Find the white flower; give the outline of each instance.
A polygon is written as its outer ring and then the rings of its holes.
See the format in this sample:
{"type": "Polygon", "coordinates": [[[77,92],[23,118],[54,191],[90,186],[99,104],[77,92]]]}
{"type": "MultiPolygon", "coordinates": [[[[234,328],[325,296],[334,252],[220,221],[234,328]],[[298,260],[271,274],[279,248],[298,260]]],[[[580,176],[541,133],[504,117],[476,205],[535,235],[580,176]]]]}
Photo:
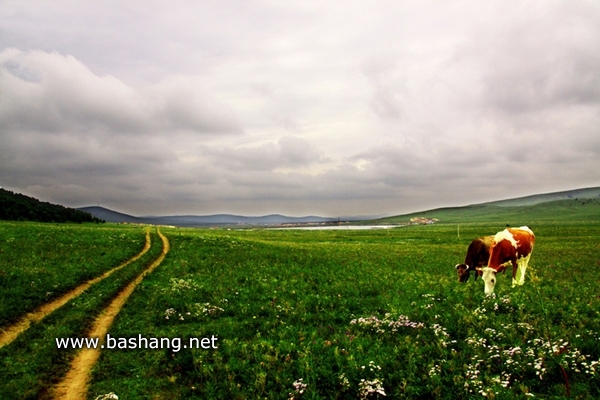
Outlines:
{"type": "Polygon", "coordinates": [[[371,381],[366,380],[362,378],[359,387],[359,393],[360,399],[366,399],[372,394],[376,393],[383,396],[386,396],[384,389],[382,385],[382,381],[379,379],[375,379],[371,381]]]}
{"type": "Polygon", "coordinates": [[[294,399],[296,395],[300,395],[304,393],[308,385],[304,383],[303,382],[303,378],[300,378],[293,383],[294,388],[294,392],[293,393],[289,393],[289,399],[294,399]]]}
{"type": "Polygon", "coordinates": [[[111,392],[110,393],[102,395],[96,397],[95,400],[118,400],[118,396],[115,393],[111,392]]]}

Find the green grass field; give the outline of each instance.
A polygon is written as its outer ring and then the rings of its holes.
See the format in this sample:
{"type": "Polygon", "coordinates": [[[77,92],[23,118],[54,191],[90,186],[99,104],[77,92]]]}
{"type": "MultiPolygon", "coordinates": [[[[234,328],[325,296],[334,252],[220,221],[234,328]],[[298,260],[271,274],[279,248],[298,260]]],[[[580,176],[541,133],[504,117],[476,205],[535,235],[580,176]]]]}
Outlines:
{"type": "Polygon", "coordinates": [[[122,261],[141,250],[144,245],[144,229],[139,227],[128,227],[69,224],[46,224],[26,222],[2,222],[0,224],[0,295],[0,327],[14,321],[26,312],[31,311],[38,306],[59,296],[76,285],[94,277],[116,266],[122,261]]]}
{"type": "MultiPolygon", "coordinates": [[[[217,349],[104,349],[94,369],[88,395],[90,399],[113,392],[121,399],[221,398],[226,399],[334,399],[381,398],[476,398],[576,398],[591,399],[600,397],[600,293],[597,282],[600,265],[600,223],[597,219],[575,220],[514,218],[511,225],[530,224],[537,238],[524,286],[512,289],[510,275],[499,276],[495,297],[484,297],[482,280],[459,285],[454,265],[463,261],[470,239],[504,229],[498,221],[453,223],[367,231],[315,231],[160,229],[170,240],[171,250],[157,270],[143,280],[118,315],[109,333],[114,338],[181,338],[182,346],[191,338],[216,338],[217,349]]],[[[151,254],[64,307],[0,350],[2,378],[0,398],[50,398],[49,389],[68,368],[74,352],[56,348],[54,337],[83,335],[90,316],[98,312],[106,301],[161,250],[154,234],[151,254]]],[[[101,263],[103,247],[91,252],[87,241],[113,236],[126,235],[116,248],[113,264],[138,252],[143,242],[143,228],[83,225],[63,228],[97,231],[78,245],[94,265],[101,263]]],[[[1,258],[2,272],[37,255],[38,266],[60,276],[75,274],[52,260],[53,250],[32,240],[10,263],[1,258]]],[[[54,225],[0,223],[0,251],[6,255],[21,229],[34,229],[40,236],[52,236],[54,225]]],[[[11,292],[10,305],[29,294],[24,286],[11,292]]],[[[66,242],[67,238],[54,233],[55,240],[66,242]]],[[[7,273],[2,274],[4,292],[7,273]]]]}

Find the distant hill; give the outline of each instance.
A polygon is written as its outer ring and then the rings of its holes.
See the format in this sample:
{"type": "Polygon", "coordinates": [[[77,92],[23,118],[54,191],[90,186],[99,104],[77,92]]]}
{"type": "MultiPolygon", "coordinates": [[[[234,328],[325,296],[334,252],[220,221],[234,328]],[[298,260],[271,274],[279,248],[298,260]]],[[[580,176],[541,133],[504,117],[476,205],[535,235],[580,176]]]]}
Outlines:
{"type": "Polygon", "coordinates": [[[600,187],[595,187],[593,188],[587,188],[541,194],[534,195],[504,200],[489,202],[484,204],[505,207],[525,206],[562,200],[587,199],[600,199],[600,187]]]}
{"type": "Polygon", "coordinates": [[[79,208],[107,222],[138,223],[160,225],[170,225],[183,227],[228,226],[238,225],[249,226],[263,226],[305,224],[330,224],[340,222],[347,222],[365,224],[406,224],[412,219],[428,219],[436,218],[441,222],[451,223],[470,222],[485,222],[496,221],[513,225],[526,224],[533,220],[558,220],[563,219],[600,220],[600,187],[541,194],[459,207],[448,207],[383,218],[371,217],[338,217],[330,218],[314,216],[292,217],[276,214],[254,217],[226,214],[205,215],[155,216],[145,216],[137,217],[96,206],[79,208]]]}
{"type": "Polygon", "coordinates": [[[204,226],[227,225],[273,225],[296,224],[319,223],[328,223],[337,222],[339,218],[328,218],[315,216],[297,217],[290,217],[278,214],[274,214],[256,217],[252,217],[228,214],[220,214],[199,216],[195,215],[167,216],[145,216],[137,217],[121,213],[97,206],[78,208],[108,222],[127,223],[139,223],[159,225],[170,225],[184,227],[204,226]]]}
{"type": "Polygon", "coordinates": [[[402,223],[413,218],[436,218],[442,223],[495,222],[517,226],[531,223],[531,221],[600,221],[600,188],[587,188],[574,190],[536,195],[459,207],[446,207],[380,219],[368,223],[389,224],[402,223]]]}
{"type": "Polygon", "coordinates": [[[251,217],[227,214],[215,214],[217,215],[197,216],[192,215],[182,216],[150,217],[144,217],[144,219],[155,223],[170,225],[183,226],[225,225],[272,225],[293,224],[333,222],[333,219],[314,216],[298,217],[289,217],[277,214],[255,217],[251,217]]]}
{"type": "Polygon", "coordinates": [[[534,220],[600,220],[600,187],[595,187],[535,195],[458,207],[447,207],[383,218],[371,217],[335,217],[331,218],[315,216],[297,217],[290,217],[278,214],[252,217],[228,214],[164,216],[144,216],[138,217],[114,211],[103,207],[95,206],[73,209],[40,201],[27,196],[0,189],[0,220],[25,220],[47,222],[97,222],[134,223],[160,225],[171,225],[183,227],[224,226],[230,225],[261,226],[307,224],[331,224],[339,222],[378,224],[404,224],[413,219],[423,218],[428,219],[436,218],[442,223],[479,222],[487,222],[496,221],[514,226],[534,220]]]}
{"type": "Polygon", "coordinates": [[[34,198],[2,189],[0,189],[0,220],[30,221],[45,222],[73,222],[77,223],[88,222],[104,222],[100,219],[93,216],[89,213],[83,211],[45,202],[42,202],[34,198]]]}
{"type": "Polygon", "coordinates": [[[95,217],[103,220],[107,222],[119,223],[123,222],[132,223],[144,223],[141,219],[133,216],[117,212],[103,207],[95,206],[86,207],[78,208],[78,210],[88,213],[95,217]]]}

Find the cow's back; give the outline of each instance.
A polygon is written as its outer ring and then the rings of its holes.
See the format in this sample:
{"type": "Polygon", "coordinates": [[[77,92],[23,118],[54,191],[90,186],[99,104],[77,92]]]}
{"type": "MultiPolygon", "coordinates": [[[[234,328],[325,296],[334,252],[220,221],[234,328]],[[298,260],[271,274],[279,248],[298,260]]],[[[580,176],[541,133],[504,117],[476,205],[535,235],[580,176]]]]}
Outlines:
{"type": "Polygon", "coordinates": [[[482,266],[487,265],[489,258],[490,254],[490,250],[493,244],[494,240],[494,236],[485,236],[472,241],[468,248],[465,263],[473,268],[482,266]]]}
{"type": "Polygon", "coordinates": [[[501,265],[509,261],[516,262],[518,258],[526,257],[531,254],[535,240],[533,232],[528,227],[508,228],[496,234],[494,240],[490,253],[490,257],[488,267],[499,270],[501,265]]]}
{"type": "Polygon", "coordinates": [[[531,230],[527,227],[523,227],[516,229],[509,229],[517,243],[517,258],[526,257],[531,254],[535,241],[535,236],[531,230]]]}

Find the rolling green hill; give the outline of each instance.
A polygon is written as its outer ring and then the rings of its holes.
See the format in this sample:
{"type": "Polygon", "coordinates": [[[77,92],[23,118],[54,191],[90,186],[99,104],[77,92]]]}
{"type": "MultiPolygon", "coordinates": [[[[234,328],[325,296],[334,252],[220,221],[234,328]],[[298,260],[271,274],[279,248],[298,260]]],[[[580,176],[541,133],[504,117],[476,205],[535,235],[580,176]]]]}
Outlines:
{"type": "Polygon", "coordinates": [[[600,199],[596,198],[586,199],[556,200],[529,205],[511,206],[501,206],[490,203],[461,207],[443,208],[380,219],[375,222],[383,224],[390,224],[407,222],[412,218],[437,218],[440,223],[494,222],[515,226],[531,224],[531,221],[600,221],[600,199]]]}
{"type": "Polygon", "coordinates": [[[562,200],[600,199],[600,187],[593,187],[591,188],[585,188],[566,191],[539,194],[516,198],[490,202],[485,204],[505,207],[528,206],[537,204],[562,200]]]}

